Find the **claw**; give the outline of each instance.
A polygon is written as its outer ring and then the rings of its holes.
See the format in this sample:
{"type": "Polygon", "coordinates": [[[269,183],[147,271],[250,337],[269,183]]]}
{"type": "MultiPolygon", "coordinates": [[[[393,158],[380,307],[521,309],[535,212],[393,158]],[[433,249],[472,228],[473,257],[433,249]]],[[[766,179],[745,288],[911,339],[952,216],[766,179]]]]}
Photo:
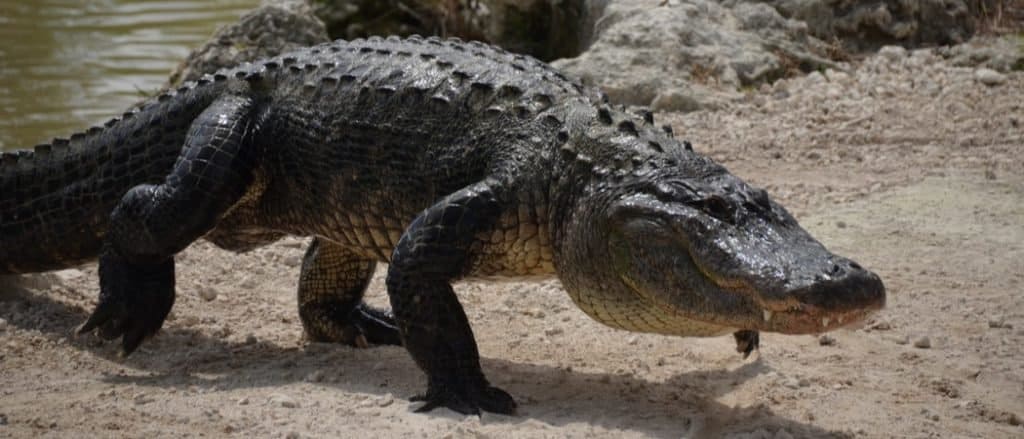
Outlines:
{"type": "Polygon", "coordinates": [[[144,339],[155,334],[161,327],[174,302],[174,274],[173,259],[151,265],[143,266],[130,264],[115,254],[109,252],[101,255],[100,266],[101,291],[99,303],[86,322],[78,328],[78,333],[82,334],[94,331],[102,338],[110,340],[122,337],[123,356],[127,356],[137,349],[144,339]]]}
{"type": "Polygon", "coordinates": [[[483,411],[507,415],[514,415],[516,410],[516,403],[508,393],[498,388],[484,384],[484,388],[480,390],[472,389],[467,389],[459,394],[449,390],[430,390],[425,394],[411,397],[410,402],[425,402],[425,404],[415,409],[415,413],[425,413],[440,407],[444,407],[461,414],[481,416],[483,411]]]}

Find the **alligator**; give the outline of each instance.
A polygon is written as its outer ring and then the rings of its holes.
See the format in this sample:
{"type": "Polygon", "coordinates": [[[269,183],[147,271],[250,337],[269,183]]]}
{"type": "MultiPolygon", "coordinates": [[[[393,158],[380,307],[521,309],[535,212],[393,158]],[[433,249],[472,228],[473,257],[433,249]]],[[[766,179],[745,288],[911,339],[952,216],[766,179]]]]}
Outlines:
{"type": "Polygon", "coordinates": [[[404,345],[428,380],[419,412],[444,407],[463,413],[514,413],[513,397],[486,380],[470,325],[451,285],[458,280],[556,277],[577,306],[598,322],[624,330],[683,336],[735,335],[738,350],[747,355],[758,346],[760,331],[800,334],[828,331],[859,320],[885,304],[885,289],[879,277],[852,261],[828,251],[762,189],[747,184],[673,135],[669,126],[657,127],[650,112],[613,107],[603,94],[537,60],[480,43],[417,37],[336,41],[220,71],[162,93],[107,123],[26,151],[3,153],[0,169],[0,275],[55,270],[99,259],[99,302],[79,331],[121,341],[125,356],[160,329],[175,299],[174,255],[201,237],[229,251],[247,251],[288,235],[314,237],[302,264],[298,288],[299,316],[309,339],[357,345],[404,345]],[[361,300],[377,263],[388,263],[386,281],[391,311],[371,308],[361,300]]]}

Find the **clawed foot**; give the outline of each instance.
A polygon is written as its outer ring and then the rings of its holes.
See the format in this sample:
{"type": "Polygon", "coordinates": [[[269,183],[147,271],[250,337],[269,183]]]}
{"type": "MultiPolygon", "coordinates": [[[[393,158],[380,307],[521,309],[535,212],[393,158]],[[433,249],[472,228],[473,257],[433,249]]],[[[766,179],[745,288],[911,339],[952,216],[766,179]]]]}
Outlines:
{"type": "Polygon", "coordinates": [[[462,414],[480,416],[482,411],[508,415],[514,415],[517,405],[511,396],[502,389],[491,386],[485,381],[476,385],[467,385],[462,383],[452,386],[429,385],[427,393],[409,399],[415,402],[422,401],[426,403],[414,411],[418,413],[428,412],[436,408],[444,407],[462,414]]]}
{"type": "Polygon", "coordinates": [[[98,335],[105,339],[110,340],[122,337],[123,354],[126,356],[134,351],[143,340],[153,335],[160,329],[174,302],[174,264],[172,259],[152,265],[143,266],[130,264],[123,258],[109,251],[101,256],[99,270],[101,289],[98,305],[88,319],[78,330],[79,335],[98,329],[98,335]]]}
{"type": "Polygon", "coordinates": [[[733,334],[737,344],[737,352],[742,353],[745,360],[753,351],[759,349],[759,332],[755,330],[740,330],[733,334]]]}

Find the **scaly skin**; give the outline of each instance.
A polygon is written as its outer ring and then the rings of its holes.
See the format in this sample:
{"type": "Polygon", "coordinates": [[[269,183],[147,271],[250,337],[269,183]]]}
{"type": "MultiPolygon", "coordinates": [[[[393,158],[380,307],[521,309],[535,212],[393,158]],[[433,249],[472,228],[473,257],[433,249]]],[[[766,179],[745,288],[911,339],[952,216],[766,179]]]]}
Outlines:
{"type": "Polygon", "coordinates": [[[565,77],[539,61],[480,44],[451,40],[390,38],[331,43],[217,73],[149,101],[133,113],[88,132],[23,153],[5,154],[0,169],[0,274],[51,270],[100,259],[100,304],[80,330],[120,339],[127,354],[159,329],[174,301],[174,255],[200,237],[241,252],[289,235],[316,237],[303,263],[299,287],[299,312],[309,338],[353,345],[403,344],[429,379],[421,411],[443,406],[465,413],[515,411],[511,396],[489,384],[480,368],[475,339],[450,284],[465,278],[557,276],[577,305],[596,320],[621,329],[685,336],[735,335],[738,349],[746,355],[757,348],[759,330],[793,333],[821,332],[855,321],[884,304],[884,288],[876,275],[826,250],[762,190],[751,187],[654,125],[650,113],[630,114],[608,107],[602,94],[565,77]],[[394,315],[364,305],[361,298],[377,262],[388,262],[387,287],[394,315]]]}

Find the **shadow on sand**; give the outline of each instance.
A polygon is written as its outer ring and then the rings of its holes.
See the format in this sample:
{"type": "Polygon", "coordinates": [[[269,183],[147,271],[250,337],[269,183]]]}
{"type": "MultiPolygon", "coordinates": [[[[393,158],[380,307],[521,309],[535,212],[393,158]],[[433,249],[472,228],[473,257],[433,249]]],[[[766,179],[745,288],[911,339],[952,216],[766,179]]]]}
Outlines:
{"type": "MultiPolygon", "coordinates": [[[[0,317],[18,329],[39,331],[51,339],[66,339],[70,346],[148,374],[104,375],[103,382],[165,388],[200,388],[217,391],[244,388],[273,387],[302,381],[315,371],[325,378],[315,384],[348,392],[381,395],[389,392],[404,398],[416,394],[426,384],[423,376],[403,349],[391,347],[358,350],[333,344],[311,343],[300,349],[262,342],[248,343],[228,341],[188,328],[166,328],[129,358],[120,358],[117,343],[103,341],[94,336],[73,336],[76,327],[87,318],[88,311],[22,287],[0,284],[0,317]]],[[[783,431],[794,437],[850,437],[778,415],[762,404],[746,407],[730,407],[715,400],[734,386],[770,370],[762,361],[749,362],[734,370],[714,370],[680,373],[662,381],[650,381],[630,375],[571,371],[547,365],[527,364],[495,358],[484,358],[481,363],[491,382],[509,391],[521,403],[517,416],[484,415],[483,421],[516,424],[532,420],[554,426],[583,422],[613,430],[632,431],[655,437],[718,437],[731,432],[783,431]]],[[[428,415],[460,420],[465,417],[442,409],[428,415]]]]}

